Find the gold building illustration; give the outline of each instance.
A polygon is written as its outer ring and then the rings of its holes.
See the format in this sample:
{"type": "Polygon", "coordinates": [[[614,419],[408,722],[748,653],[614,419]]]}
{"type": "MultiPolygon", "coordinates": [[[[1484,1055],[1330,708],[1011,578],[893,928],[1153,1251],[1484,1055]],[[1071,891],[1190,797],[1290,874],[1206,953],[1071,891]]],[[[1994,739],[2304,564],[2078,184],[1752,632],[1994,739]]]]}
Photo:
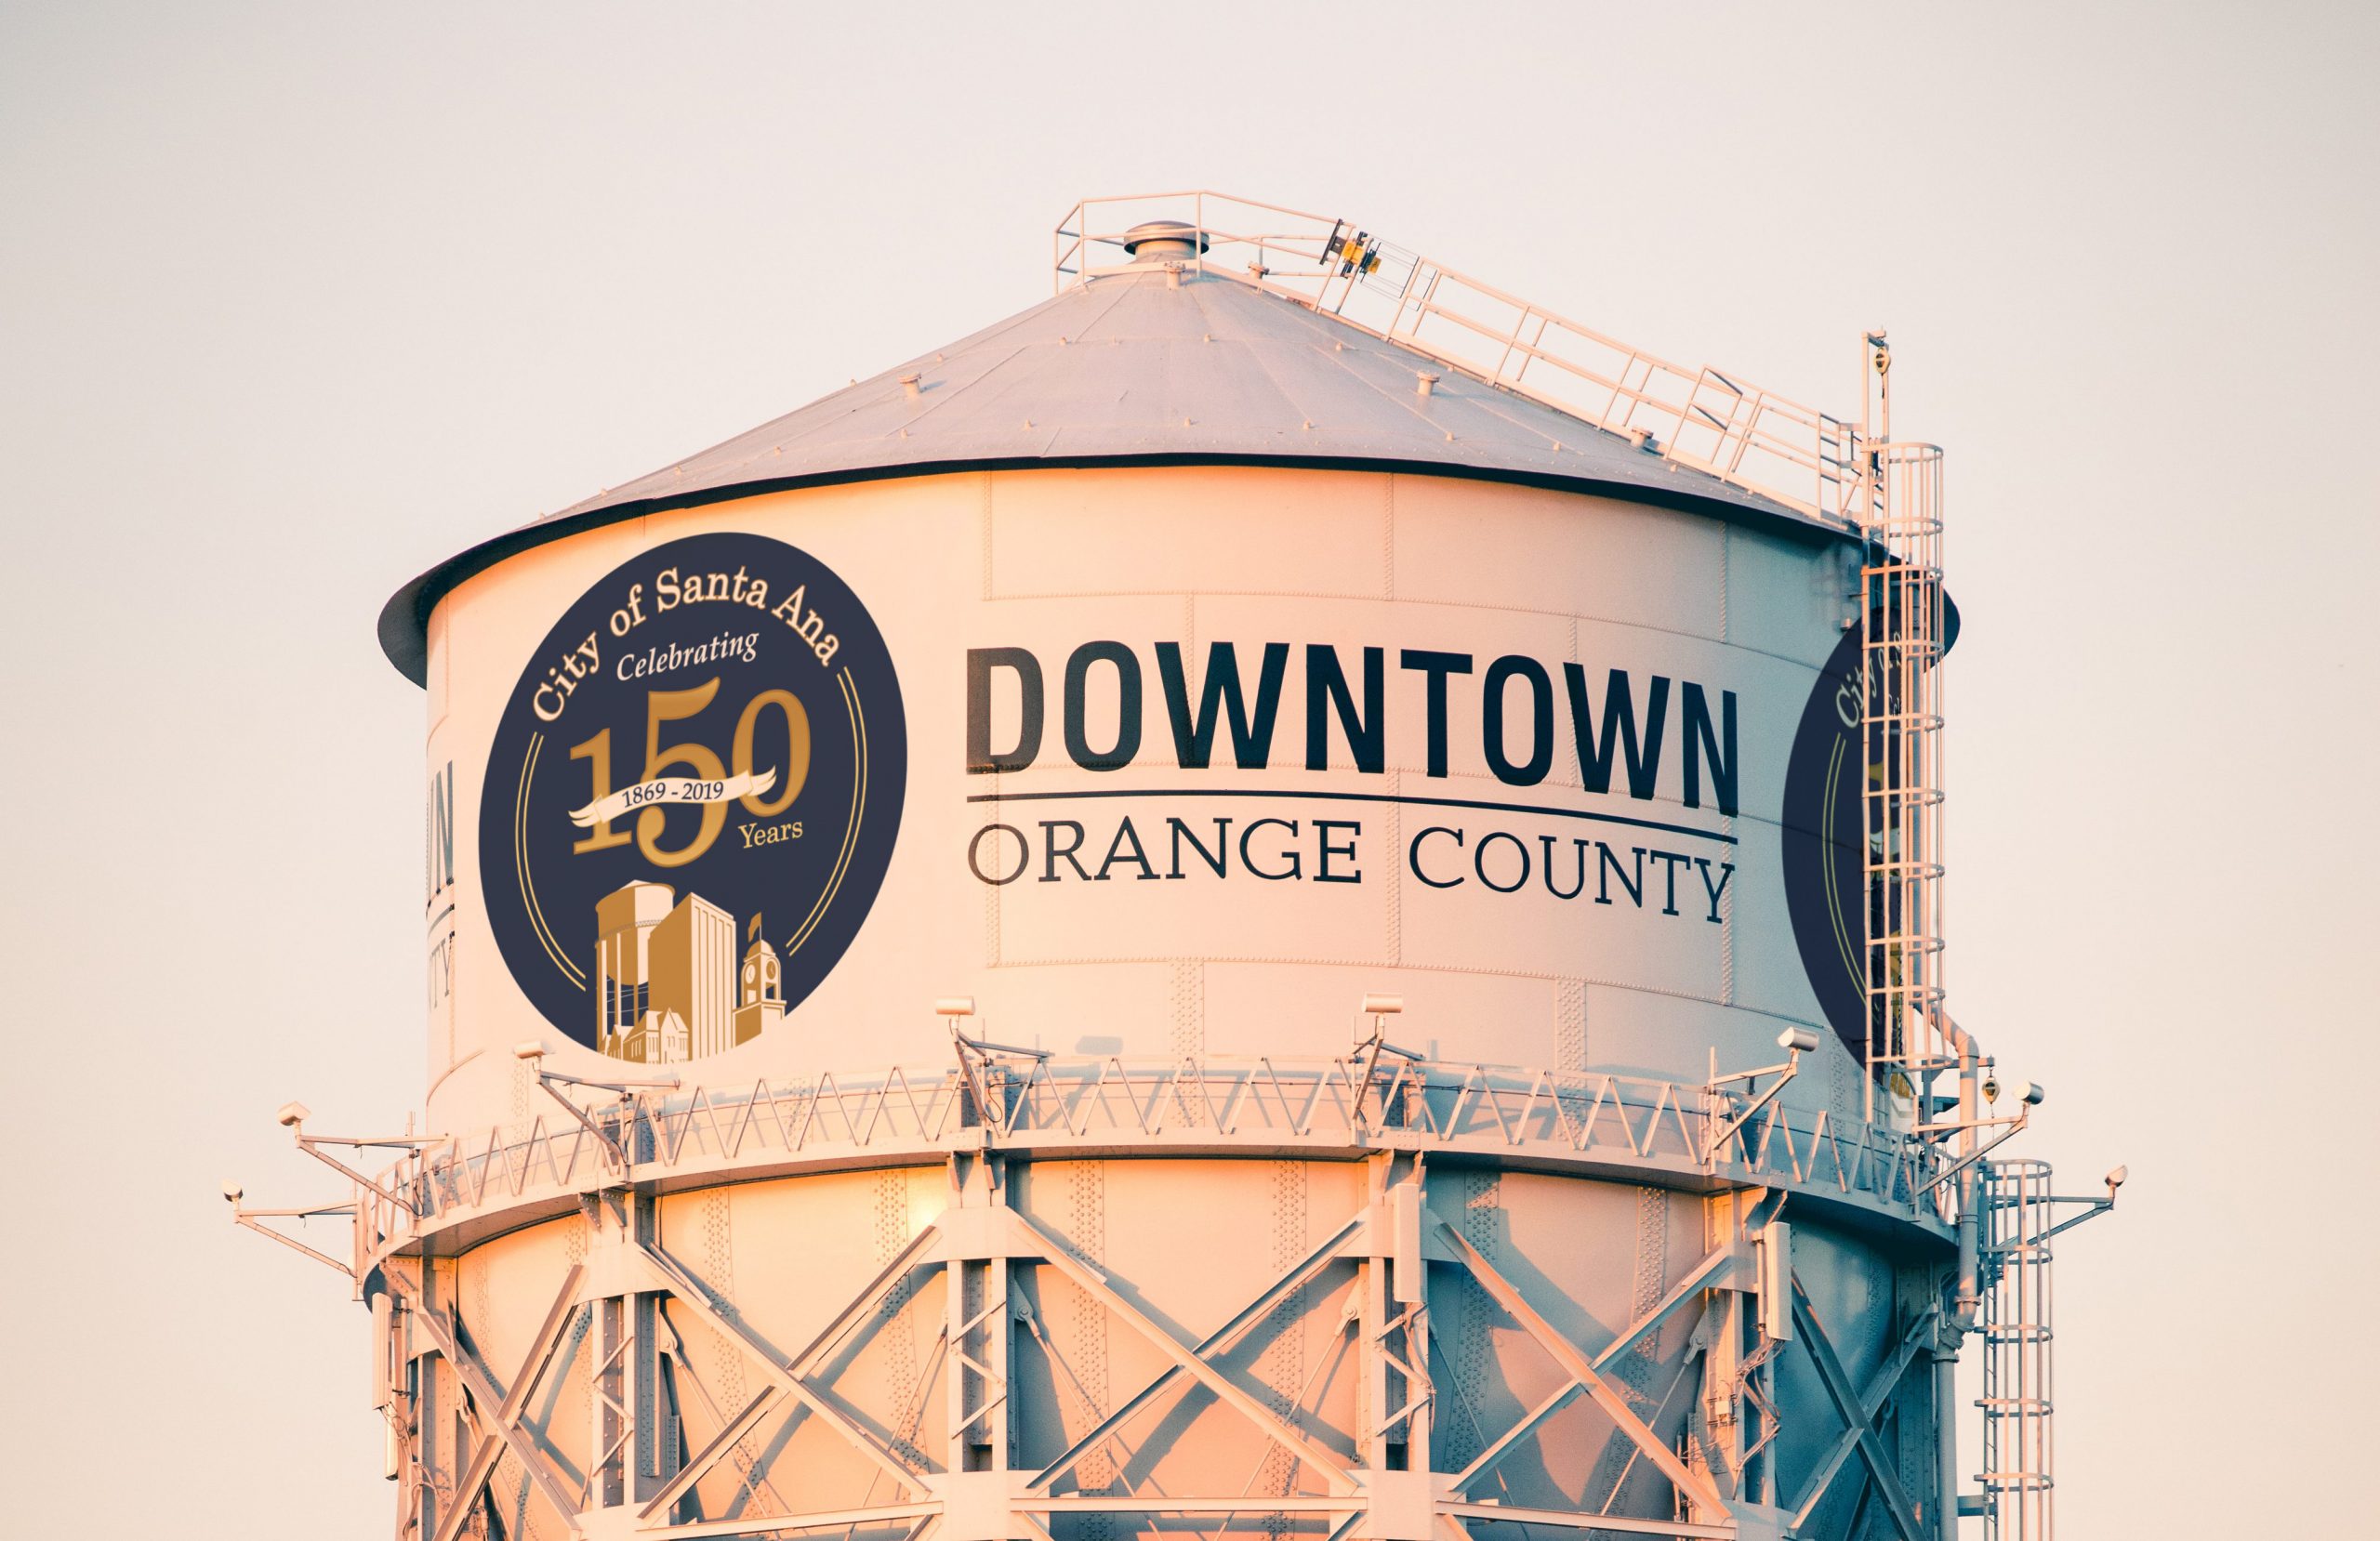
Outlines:
{"type": "Polygon", "coordinates": [[[760,933],[760,917],[756,915],[749,929],[753,939],[745,957],[739,981],[739,1003],[734,1019],[734,1043],[739,1046],[755,1038],[782,1020],[785,1011],[781,962],[774,947],[760,933]]]}
{"type": "Polygon", "coordinates": [[[602,898],[596,905],[598,939],[594,981],[598,1009],[598,1048],[609,1057],[653,1065],[706,1058],[753,1038],[783,1019],[782,964],[767,941],[755,939],[738,968],[734,946],[735,919],[730,913],[692,892],[680,899],[668,885],[636,880],[602,898]]]}

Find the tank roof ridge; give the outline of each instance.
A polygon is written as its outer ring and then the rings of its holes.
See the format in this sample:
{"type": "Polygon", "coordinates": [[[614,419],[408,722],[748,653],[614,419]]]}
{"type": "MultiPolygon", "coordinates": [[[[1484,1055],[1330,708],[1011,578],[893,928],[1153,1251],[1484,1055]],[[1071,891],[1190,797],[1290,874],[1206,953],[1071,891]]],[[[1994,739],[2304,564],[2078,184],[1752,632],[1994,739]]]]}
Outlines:
{"type": "Polygon", "coordinates": [[[1379,470],[1514,481],[1683,507],[1811,540],[1856,539],[1854,529],[1671,457],[1652,434],[1619,431],[1268,283],[1262,272],[1236,273],[1206,255],[1190,260],[1140,261],[1083,274],[1045,300],[462,552],[406,583],[384,606],[377,632],[390,662],[417,683],[424,676],[428,615],[444,592],[498,560],[578,531],[651,513],[808,486],[970,470],[1200,464],[1379,470]]]}

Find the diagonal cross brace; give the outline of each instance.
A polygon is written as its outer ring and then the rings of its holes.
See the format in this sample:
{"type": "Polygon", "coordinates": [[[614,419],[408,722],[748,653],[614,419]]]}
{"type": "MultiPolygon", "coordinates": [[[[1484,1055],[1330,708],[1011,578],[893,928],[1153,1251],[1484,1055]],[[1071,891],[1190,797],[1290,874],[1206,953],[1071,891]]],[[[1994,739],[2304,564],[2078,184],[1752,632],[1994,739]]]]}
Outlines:
{"type": "MultiPolygon", "coordinates": [[[[1200,1360],[1225,1350],[1263,1317],[1281,1295],[1297,1287],[1339,1256],[1342,1246],[1367,1226],[1367,1214],[1358,1213],[1296,1264],[1276,1279],[1222,1325],[1188,1351],[1200,1360]]],[[[1040,1493],[1119,1429],[1185,1370],[1178,1361],[1104,1418],[1026,1484],[1027,1493],[1040,1493]]]]}
{"type": "Polygon", "coordinates": [[[941,1233],[941,1215],[937,1215],[869,1281],[810,1341],[785,1363],[795,1374],[808,1374],[819,1355],[827,1351],[906,1275],[941,1233]]]}
{"type": "Polygon", "coordinates": [[[1810,1308],[1808,1297],[1796,1273],[1792,1281],[1793,1313],[1829,1397],[1843,1418],[1901,1541],[1928,1541],[1916,1518],[1912,1505],[1871,1426],[1864,1404],[1855,1391],[1831,1343],[1810,1308]]]}
{"type": "MultiPolygon", "coordinates": [[[[1716,1286],[1731,1273],[1739,1255],[1732,1245],[1724,1245],[1704,1258],[1665,1297],[1631,1324],[1593,1358],[1591,1367],[1600,1372],[1641,1340],[1696,1294],[1716,1286]]],[[[1499,1463],[1526,1435],[1587,1389],[1585,1383],[1573,1377],[1548,1396],[1450,1480],[1451,1492],[1467,1495],[1469,1485],[1499,1463]]]]}
{"type": "Polygon", "coordinates": [[[1465,1237],[1441,1221],[1436,1221],[1436,1232],[1501,1307],[1525,1328],[1572,1379],[1581,1385],[1613,1422],[1675,1487],[1716,1511],[1726,1512],[1726,1502],[1708,1480],[1692,1471],[1636,1414],[1580,1350],[1553,1327],[1465,1237]]]}
{"type": "Polygon", "coordinates": [[[455,1497],[434,1532],[431,1541],[456,1541],[469,1520],[485,1485],[492,1476],[506,1444],[500,1434],[492,1432],[482,1436],[455,1491],[455,1497]]]}
{"type": "MultiPolygon", "coordinates": [[[[938,1224],[929,1224],[884,1266],[804,1347],[783,1363],[786,1372],[797,1377],[805,1374],[818,1356],[829,1350],[911,1269],[938,1234],[938,1224]]],[[[694,1455],[639,1510],[640,1518],[648,1520],[671,1507],[692,1488],[754,1428],[786,1389],[780,1380],[761,1388],[722,1428],[721,1432],[694,1455]]],[[[666,1270],[674,1278],[679,1271],[666,1270]]]]}
{"type": "Polygon", "coordinates": [[[784,1390],[874,1462],[902,1488],[917,1493],[922,1490],[921,1475],[901,1461],[738,1323],[715,1309],[700,1284],[657,1249],[640,1244],[638,1250],[654,1271],[658,1283],[708,1328],[745,1351],[784,1390]]]}
{"type": "MultiPolygon", "coordinates": [[[[1440,1517],[1459,1523],[1461,1519],[1553,1527],[1591,1534],[1643,1534],[1675,1541],[1685,1538],[1709,1538],[1712,1541],[1735,1541],[1740,1533],[1736,1521],[1699,1522],[1606,1515],[1496,1504],[1449,1504],[1439,1508],[1440,1517]]],[[[1461,1532],[1465,1541],[1471,1541],[1471,1534],[1466,1527],[1461,1532]]]]}
{"type": "Polygon", "coordinates": [[[1871,1426],[1938,1317],[1939,1306],[1934,1306],[1913,1318],[1895,1350],[1870,1376],[1859,1399],[1865,1416],[1858,1426],[1847,1428],[1805,1482],[1800,1501],[1795,1506],[1795,1527],[1806,1525],[1829,1490],[1832,1479],[1858,1444],[1858,1428],[1871,1426]]]}
{"type": "Polygon", "coordinates": [[[451,1541],[496,1465],[496,1441],[509,1448],[561,1519],[575,1531],[578,1502],[563,1486],[545,1452],[518,1427],[519,1412],[551,1363],[576,1306],[576,1291],[585,1268],[575,1264],[569,1270],[509,1394],[499,1395],[483,1365],[464,1350],[439,1312],[418,1300],[412,1302],[413,1315],[462,1381],[476,1404],[488,1413],[490,1430],[474,1455],[467,1475],[477,1479],[457,1489],[439,1535],[451,1541]]]}
{"type": "Polygon", "coordinates": [[[1316,1468],[1343,1493],[1360,1490],[1362,1483],[1334,1453],[1307,1437],[1215,1368],[1211,1363],[1116,1292],[1104,1278],[1074,1258],[1058,1240],[1017,1210],[1003,1210],[1011,1224],[1023,1231],[1021,1251],[1038,1253],[1085,1293],[1151,1342],[1201,1385],[1275,1441],[1316,1468]]]}
{"type": "Polygon", "coordinates": [[[810,1512],[783,1516],[751,1516],[690,1522],[626,1533],[641,1541],[752,1541],[755,1537],[786,1535],[806,1531],[840,1530],[848,1535],[864,1531],[884,1533],[879,1528],[907,1521],[903,1541],[916,1541],[927,1525],[938,1519],[944,1510],[940,1501],[921,1502],[810,1512]]]}
{"type": "Polygon", "coordinates": [[[724,1423],[716,1436],[699,1452],[690,1458],[640,1510],[639,1519],[647,1520],[671,1507],[744,1439],[780,1395],[780,1387],[771,1384],[760,1387],[739,1412],[724,1423]]]}

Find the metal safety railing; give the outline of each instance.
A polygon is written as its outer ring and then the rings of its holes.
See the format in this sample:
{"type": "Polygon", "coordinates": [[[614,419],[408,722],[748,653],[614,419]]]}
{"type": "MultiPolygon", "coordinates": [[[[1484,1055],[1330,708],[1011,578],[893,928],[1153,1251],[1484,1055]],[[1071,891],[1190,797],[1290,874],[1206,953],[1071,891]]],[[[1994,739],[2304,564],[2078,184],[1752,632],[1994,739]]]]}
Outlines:
{"type": "Polygon", "coordinates": [[[1202,1060],[1151,1063],[1113,1058],[997,1063],[988,1107],[964,1070],[922,1070],[679,1091],[641,1091],[588,1107],[586,1120],[538,1118],[456,1136],[400,1162],[357,1191],[355,1237],[359,1271],[422,1231],[548,1193],[846,1154],[887,1160],[938,1152],[958,1139],[981,1139],[1025,1153],[1126,1145],[1281,1148],[1396,1145],[1607,1163],[1737,1183],[1789,1184],[1935,1225],[1950,1221],[1953,1195],[1935,1180],[1941,1156],[1930,1141],[1772,1100],[1745,1118],[1740,1100],[1705,1086],[1609,1073],[1410,1061],[1202,1060]]]}
{"type": "Polygon", "coordinates": [[[1867,1117],[1875,1120],[1877,1085],[1913,1103],[1935,1073],[1954,1062],[1943,1010],[1942,664],[1950,635],[1941,560],[1942,456],[1937,446],[1890,440],[1888,352],[1882,332],[1868,336],[1868,394],[1880,395],[1883,414],[1871,434],[1866,402],[1856,425],[1712,369],[1676,364],[1400,246],[1350,222],[1205,190],[1081,200],[1052,232],[1053,281],[1059,288],[1111,274],[1150,270],[1124,249],[1159,221],[1179,226],[1183,269],[1249,283],[1634,441],[1649,452],[1862,535],[1860,590],[1854,598],[1865,690],[1866,984],[1869,1022],[1867,1117]]]}
{"type": "Polygon", "coordinates": [[[1849,523],[1861,505],[1864,443],[1855,425],[1713,369],[1675,363],[1382,239],[1347,221],[1206,191],[1083,199],[1060,222],[1053,234],[1052,272],[1058,288],[1106,274],[1148,270],[1122,253],[1126,236],[1147,222],[1171,219],[1195,230],[1201,250],[1183,268],[1253,283],[1468,374],[1637,441],[1641,448],[1813,517],[1849,523]]]}

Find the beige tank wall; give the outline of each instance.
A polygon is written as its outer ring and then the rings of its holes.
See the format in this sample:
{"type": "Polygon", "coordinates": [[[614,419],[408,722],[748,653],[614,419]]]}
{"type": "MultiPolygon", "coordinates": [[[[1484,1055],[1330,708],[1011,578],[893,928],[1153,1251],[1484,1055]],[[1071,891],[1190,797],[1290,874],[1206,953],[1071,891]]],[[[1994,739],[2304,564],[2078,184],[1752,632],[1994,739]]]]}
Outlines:
{"type": "MultiPolygon", "coordinates": [[[[472,577],[442,600],[429,628],[430,770],[453,763],[454,881],[430,887],[430,1120],[439,1129],[519,1123],[543,1107],[510,1046],[540,1037],[556,1070],[618,1073],[541,1020],[506,970],[481,904],[480,797],[496,722],[546,632],[589,585],[655,544],[710,530],[745,530],[800,547],[838,572],[871,613],[896,662],[907,718],[906,804],[897,846],[867,924],[812,996],[757,1042],[679,1069],[689,1083],[734,1084],[947,1059],[948,1036],[928,1009],[935,995],[972,994],[984,1034],[1068,1053],[1329,1055],[1345,1049],[1361,992],[1401,991],[1408,1004],[1395,1037],[1448,1059],[1702,1077],[1714,1047],[1726,1065],[1767,1063],[1781,1025],[1818,1021],[1784,912],[1775,823],[1792,732],[1818,667],[1839,639],[1846,559],[1694,515],[1539,489],[1387,474],[1219,468],[973,473],[786,493],[623,522],[540,547],[472,577]],[[1518,815],[1360,803],[1247,804],[1233,816],[1358,820],[1355,884],[1136,881],[981,884],[967,869],[968,838],[994,815],[971,795],[1180,787],[1151,648],[1179,641],[1196,674],[1212,640],[1235,640],[1249,681],[1263,642],[1293,644],[1271,769],[1195,772],[1208,782],[1589,808],[1732,832],[1737,870],[1718,925],[1693,915],[1695,875],[1683,876],[1680,915],[1423,886],[1406,867],[1406,847],[1430,823],[1519,836],[1625,833],[1518,815]],[[1681,808],[1675,716],[1657,803],[1581,791],[1557,666],[1565,661],[1697,681],[1739,697],[1741,815],[1681,808]],[[1529,655],[1554,672],[1558,753],[1542,785],[1509,786],[1489,774],[1479,742],[1477,676],[1449,692],[1449,776],[1425,776],[1420,679],[1395,666],[1403,647],[1529,655]],[[1387,648],[1387,775],[1303,770],[1302,644],[1387,648]],[[1094,638],[1130,643],[1144,672],[1144,747],[1133,766],[1094,776],[1068,761],[1055,718],[1065,657],[1094,638]],[[998,776],[965,771],[965,650],[1028,647],[1043,661],[1051,715],[1038,764],[998,776]]],[[[1096,856],[1121,810],[1150,835],[1169,813],[1211,819],[1217,804],[1121,799],[1007,805],[1007,823],[1078,818],[1096,856]]],[[[1833,1071],[1804,1076],[1789,1096],[1825,1100],[1833,1071]]],[[[1094,693],[1091,741],[1106,743],[1114,714],[1094,693]]]]}

